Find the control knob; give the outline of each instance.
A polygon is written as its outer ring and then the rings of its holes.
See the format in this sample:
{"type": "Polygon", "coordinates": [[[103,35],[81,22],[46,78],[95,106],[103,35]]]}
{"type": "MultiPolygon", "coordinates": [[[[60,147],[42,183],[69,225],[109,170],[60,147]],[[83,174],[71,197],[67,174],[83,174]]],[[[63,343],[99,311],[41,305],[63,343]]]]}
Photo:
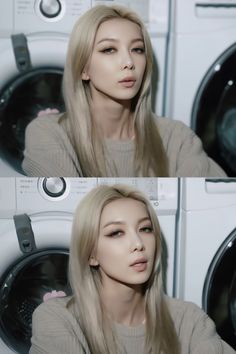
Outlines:
{"type": "Polygon", "coordinates": [[[41,0],[39,7],[40,10],[43,15],[44,16],[48,18],[52,18],[57,17],[60,13],[62,8],[61,3],[59,0],[41,0]]]}
{"type": "Polygon", "coordinates": [[[64,179],[65,178],[44,178],[42,185],[44,191],[47,195],[51,197],[55,197],[55,198],[63,195],[66,189],[66,183],[64,179]]]}

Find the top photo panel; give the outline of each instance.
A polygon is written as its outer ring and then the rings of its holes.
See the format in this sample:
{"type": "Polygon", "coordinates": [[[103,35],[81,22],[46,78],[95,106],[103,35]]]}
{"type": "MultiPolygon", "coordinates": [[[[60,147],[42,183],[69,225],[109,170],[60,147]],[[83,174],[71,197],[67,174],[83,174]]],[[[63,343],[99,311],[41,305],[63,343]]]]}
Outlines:
{"type": "Polygon", "coordinates": [[[220,178],[236,177],[236,1],[232,2],[180,0],[122,0],[118,1],[74,0],[28,0],[11,0],[0,3],[0,177],[22,176],[43,177],[212,177],[220,178]]]}

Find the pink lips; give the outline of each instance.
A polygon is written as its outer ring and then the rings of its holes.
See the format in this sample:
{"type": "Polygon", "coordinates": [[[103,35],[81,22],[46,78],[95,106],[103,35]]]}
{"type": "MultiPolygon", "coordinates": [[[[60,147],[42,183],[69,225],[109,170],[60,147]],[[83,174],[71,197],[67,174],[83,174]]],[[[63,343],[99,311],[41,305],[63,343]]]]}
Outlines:
{"type": "Polygon", "coordinates": [[[147,266],[147,259],[144,258],[140,258],[138,259],[131,264],[131,267],[136,270],[136,271],[141,272],[145,270],[146,270],[147,266]]]}
{"type": "Polygon", "coordinates": [[[127,88],[133,87],[136,81],[133,77],[126,77],[118,82],[121,84],[123,85],[121,86],[129,87],[127,88]]]}

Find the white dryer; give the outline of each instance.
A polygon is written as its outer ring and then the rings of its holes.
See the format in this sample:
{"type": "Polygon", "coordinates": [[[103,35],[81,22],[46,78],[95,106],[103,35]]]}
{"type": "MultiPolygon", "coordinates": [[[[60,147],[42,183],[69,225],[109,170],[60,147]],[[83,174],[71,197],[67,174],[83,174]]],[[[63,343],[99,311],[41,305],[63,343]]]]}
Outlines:
{"type": "Polygon", "coordinates": [[[64,178],[36,178],[18,177],[16,178],[0,178],[0,185],[0,323],[0,354],[7,354],[17,353],[25,354],[29,351],[31,332],[31,317],[34,310],[43,300],[45,293],[55,290],[70,294],[70,289],[67,279],[67,270],[68,252],[73,214],[75,208],[81,199],[91,188],[101,183],[124,183],[133,185],[143,191],[151,201],[158,214],[164,238],[164,245],[167,262],[165,266],[165,276],[168,295],[173,295],[174,253],[175,243],[176,218],[178,199],[178,179],[152,179],[146,178],[126,179],[64,178]]]}
{"type": "Polygon", "coordinates": [[[214,179],[190,178],[182,180],[181,191],[180,215],[178,239],[176,273],[176,296],[185,300],[192,301],[204,309],[215,322],[219,334],[236,350],[236,261],[236,179],[214,179]]]}
{"type": "Polygon", "coordinates": [[[166,56],[169,10],[169,3],[165,0],[142,0],[138,1],[134,0],[101,1],[93,0],[9,0],[0,2],[0,129],[0,140],[1,144],[0,159],[0,176],[13,176],[22,175],[21,162],[23,158],[25,128],[30,121],[35,118],[40,110],[49,107],[64,111],[64,104],[61,89],[61,83],[69,34],[75,22],[86,10],[99,3],[110,5],[114,3],[128,6],[139,14],[146,24],[152,40],[155,60],[155,69],[153,73],[153,88],[154,94],[153,107],[159,115],[163,115],[163,96],[165,77],[166,56]]]}
{"type": "Polygon", "coordinates": [[[208,154],[222,166],[229,176],[236,176],[236,106],[235,102],[236,90],[236,40],[236,0],[172,0],[171,13],[168,61],[168,74],[166,91],[165,114],[174,119],[182,120],[196,132],[203,142],[204,147],[208,154]]]}

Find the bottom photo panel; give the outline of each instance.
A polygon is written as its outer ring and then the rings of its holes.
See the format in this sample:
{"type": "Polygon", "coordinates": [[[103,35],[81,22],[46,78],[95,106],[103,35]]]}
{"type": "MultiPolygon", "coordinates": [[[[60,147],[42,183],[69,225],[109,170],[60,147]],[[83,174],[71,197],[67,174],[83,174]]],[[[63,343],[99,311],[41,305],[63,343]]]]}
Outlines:
{"type": "Polygon", "coordinates": [[[134,354],[194,354],[215,353],[230,354],[236,351],[236,179],[174,178],[51,178],[5,177],[0,179],[0,354],[42,354],[134,354]]]}

